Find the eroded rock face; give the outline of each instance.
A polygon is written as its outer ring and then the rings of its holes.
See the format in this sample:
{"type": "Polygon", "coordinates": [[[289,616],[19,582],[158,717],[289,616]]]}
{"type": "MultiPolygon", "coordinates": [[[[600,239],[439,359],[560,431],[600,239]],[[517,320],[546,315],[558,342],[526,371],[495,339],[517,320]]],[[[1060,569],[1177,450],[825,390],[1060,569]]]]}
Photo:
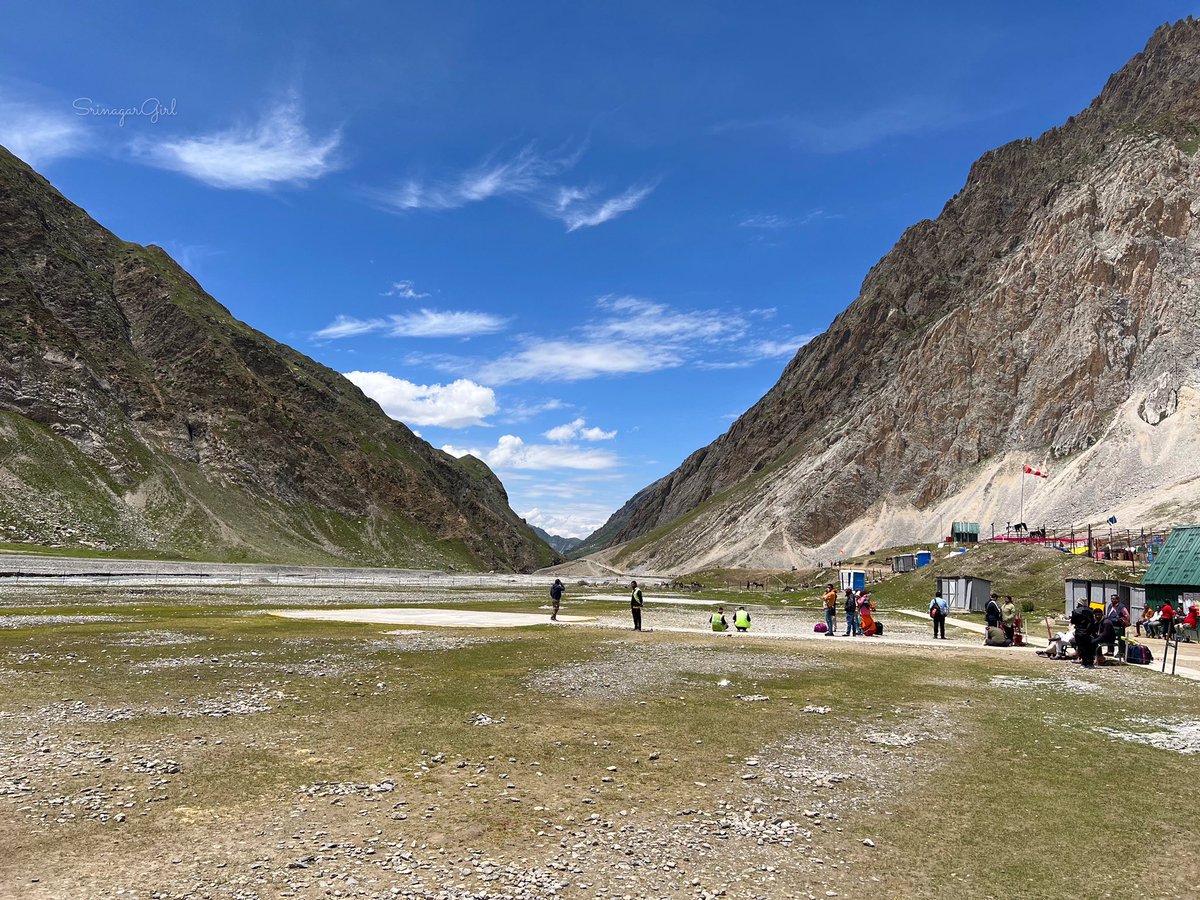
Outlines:
{"type": "MultiPolygon", "coordinates": [[[[1013,142],[984,155],[936,220],[915,224],[865,278],[860,295],[827,331],[798,352],[774,388],[722,436],[644,492],[609,545],[635,539],[690,512],[687,525],[651,542],[635,541],[623,561],[677,567],[697,560],[735,564],[800,561],[883,503],[919,512],[967,489],[975,472],[1004,454],[1025,453],[1033,460],[1070,460],[1101,440],[1126,404],[1136,399],[1141,421],[1155,427],[1177,413],[1181,386],[1200,382],[1200,226],[1200,24],[1190,20],[1157,30],[1146,49],[1113,77],[1089,109],[1039,139],[1013,142]]],[[[1098,514],[1114,499],[1099,489],[1088,501],[1098,514]]],[[[971,518],[972,497],[963,495],[963,518],[971,518]]]]}
{"type": "Polygon", "coordinates": [[[453,460],[390,419],[344,377],[237,321],[160,248],[127,244],[108,232],[7,151],[0,148],[0,540],[144,547],[210,557],[313,562],[532,569],[549,562],[553,554],[510,509],[502,485],[481,462],[453,460]]]}

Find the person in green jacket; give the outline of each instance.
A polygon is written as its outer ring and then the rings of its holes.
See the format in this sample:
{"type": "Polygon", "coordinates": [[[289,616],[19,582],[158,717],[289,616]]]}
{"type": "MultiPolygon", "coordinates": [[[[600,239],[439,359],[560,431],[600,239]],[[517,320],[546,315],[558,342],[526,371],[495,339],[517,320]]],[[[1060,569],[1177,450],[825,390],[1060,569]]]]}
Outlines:
{"type": "Polygon", "coordinates": [[[709,622],[714,632],[725,632],[728,628],[728,623],[724,615],[723,607],[719,606],[715,612],[711,614],[709,622]]]}
{"type": "Polygon", "coordinates": [[[737,631],[742,632],[747,632],[751,624],[751,618],[744,606],[739,606],[734,616],[734,625],[737,631]]]}

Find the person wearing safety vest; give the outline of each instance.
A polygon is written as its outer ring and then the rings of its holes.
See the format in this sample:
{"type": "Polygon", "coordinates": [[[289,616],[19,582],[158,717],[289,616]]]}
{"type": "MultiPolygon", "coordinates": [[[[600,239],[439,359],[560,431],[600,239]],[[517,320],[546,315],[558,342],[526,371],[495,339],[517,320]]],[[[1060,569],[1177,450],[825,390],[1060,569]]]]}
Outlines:
{"type": "Polygon", "coordinates": [[[747,632],[751,624],[751,618],[744,606],[740,606],[735,613],[734,618],[734,625],[737,631],[742,632],[747,632]]]}
{"type": "Polygon", "coordinates": [[[719,606],[715,612],[710,615],[710,623],[711,627],[714,632],[725,632],[728,628],[728,623],[724,615],[723,607],[719,606]]]}
{"type": "Polygon", "coordinates": [[[644,602],[643,594],[636,581],[631,581],[631,587],[632,591],[631,598],[631,610],[633,622],[633,630],[638,631],[642,631],[642,623],[641,619],[644,602]]]}

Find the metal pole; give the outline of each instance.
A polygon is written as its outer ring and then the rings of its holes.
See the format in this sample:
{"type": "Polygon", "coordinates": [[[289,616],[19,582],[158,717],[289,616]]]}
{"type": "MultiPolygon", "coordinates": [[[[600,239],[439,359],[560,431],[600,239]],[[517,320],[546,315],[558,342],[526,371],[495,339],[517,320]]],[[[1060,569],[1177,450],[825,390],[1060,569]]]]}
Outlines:
{"type": "Polygon", "coordinates": [[[1021,482],[1021,499],[1020,503],[1021,513],[1020,519],[1023,524],[1025,522],[1024,509],[1024,480],[1025,476],[1024,467],[1022,467],[1021,482]]]}

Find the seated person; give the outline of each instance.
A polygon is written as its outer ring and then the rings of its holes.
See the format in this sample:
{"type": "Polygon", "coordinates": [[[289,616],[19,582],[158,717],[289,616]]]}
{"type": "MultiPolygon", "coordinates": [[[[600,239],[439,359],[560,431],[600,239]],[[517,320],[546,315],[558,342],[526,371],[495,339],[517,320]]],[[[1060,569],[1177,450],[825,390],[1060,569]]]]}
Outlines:
{"type": "Polygon", "coordinates": [[[1143,616],[1148,610],[1151,614],[1147,617],[1144,617],[1138,624],[1138,629],[1145,629],[1145,637],[1158,637],[1160,629],[1161,617],[1159,610],[1153,610],[1148,605],[1143,611],[1143,616]]]}
{"type": "Polygon", "coordinates": [[[998,626],[987,626],[986,631],[985,644],[989,646],[1011,646],[1012,642],[1003,628],[998,626]]]}
{"type": "Polygon", "coordinates": [[[1189,608],[1188,613],[1177,626],[1179,638],[1191,642],[1200,642],[1200,633],[1198,633],[1198,626],[1200,626],[1200,609],[1196,604],[1192,604],[1189,608]]]}
{"type": "Polygon", "coordinates": [[[1135,629],[1135,634],[1140,637],[1142,628],[1152,619],[1155,611],[1148,605],[1143,608],[1139,619],[1134,623],[1135,629]]]}

